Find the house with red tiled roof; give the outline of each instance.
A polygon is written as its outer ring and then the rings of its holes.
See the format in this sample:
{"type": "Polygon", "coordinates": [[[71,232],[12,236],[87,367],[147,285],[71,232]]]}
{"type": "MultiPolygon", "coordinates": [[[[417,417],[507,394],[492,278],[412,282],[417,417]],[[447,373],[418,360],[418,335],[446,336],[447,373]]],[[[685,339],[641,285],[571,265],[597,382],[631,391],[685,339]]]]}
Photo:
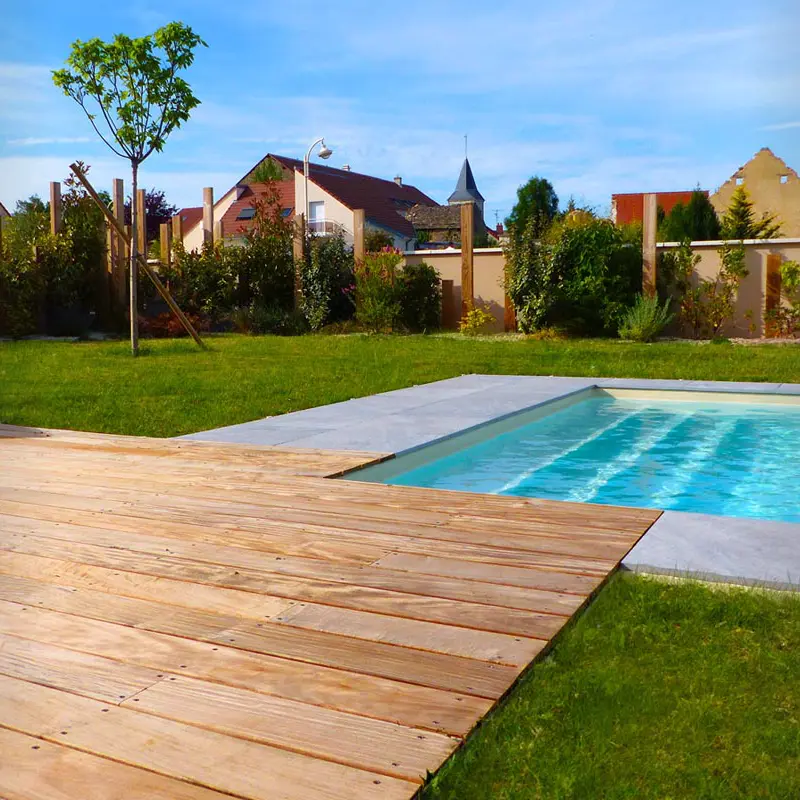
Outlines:
{"type": "MultiPolygon", "coordinates": [[[[364,209],[367,227],[388,233],[400,249],[413,249],[415,238],[414,226],[406,216],[409,209],[417,205],[438,206],[436,202],[415,187],[404,184],[400,177],[388,180],[318,163],[310,163],[308,185],[309,229],[319,235],[342,235],[348,244],[353,243],[353,211],[364,209]]],[[[297,212],[303,213],[305,198],[303,161],[269,153],[214,204],[214,220],[221,223],[223,238],[235,241],[246,232],[255,213],[255,205],[258,195],[265,188],[259,181],[266,171],[275,177],[284,216],[291,220],[297,212]]],[[[203,242],[202,217],[190,228],[184,227],[184,246],[189,250],[199,248],[203,242]]]]}
{"type": "Polygon", "coordinates": [[[10,214],[4,205],[0,201],[0,218],[6,217],[10,217],[11,215],[10,214]]]}
{"type": "Polygon", "coordinates": [[[178,215],[180,216],[182,223],[182,230],[187,231],[195,226],[199,222],[202,220],[203,213],[203,209],[202,205],[197,207],[188,207],[179,210],[178,215]]]}

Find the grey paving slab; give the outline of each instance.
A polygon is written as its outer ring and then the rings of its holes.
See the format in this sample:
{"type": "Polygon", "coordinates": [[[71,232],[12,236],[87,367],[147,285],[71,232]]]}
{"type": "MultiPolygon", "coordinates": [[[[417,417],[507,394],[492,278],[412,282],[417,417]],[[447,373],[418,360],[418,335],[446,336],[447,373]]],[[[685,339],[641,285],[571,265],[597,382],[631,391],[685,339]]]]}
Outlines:
{"type": "Polygon", "coordinates": [[[667,510],[644,536],[623,561],[623,567],[637,571],[670,574],[714,580],[800,590],[800,524],[776,522],[753,519],[725,517],[667,510]]]}

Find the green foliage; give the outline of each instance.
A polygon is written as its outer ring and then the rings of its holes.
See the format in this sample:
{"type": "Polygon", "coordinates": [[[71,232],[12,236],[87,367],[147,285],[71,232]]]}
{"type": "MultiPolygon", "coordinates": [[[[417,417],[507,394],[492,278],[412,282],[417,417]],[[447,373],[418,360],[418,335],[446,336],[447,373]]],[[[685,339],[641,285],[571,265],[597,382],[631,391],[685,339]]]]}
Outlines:
{"type": "Polygon", "coordinates": [[[409,332],[428,332],[439,329],[441,322],[441,290],[438,272],[431,266],[423,262],[418,264],[407,264],[398,275],[396,280],[400,307],[399,322],[409,332]]]}
{"type": "Polygon", "coordinates": [[[670,213],[664,217],[658,228],[658,239],[663,242],[702,241],[719,240],[721,233],[721,228],[718,216],[706,193],[696,188],[687,204],[679,203],[675,205],[670,213]]]}
{"type": "Polygon", "coordinates": [[[669,311],[670,303],[668,298],[662,305],[658,297],[641,294],[637,298],[635,304],[623,315],[619,328],[619,334],[621,338],[641,342],[652,342],[658,337],[672,320],[674,315],[669,311]]]}
{"type": "Polygon", "coordinates": [[[541,236],[558,214],[559,201],[551,183],[546,178],[534,177],[517,189],[517,201],[511,213],[506,220],[506,224],[512,236],[517,232],[521,235],[530,225],[534,226],[535,236],[541,236]]]}
{"type": "Polygon", "coordinates": [[[105,232],[102,212],[74,178],[70,177],[63,181],[67,189],[62,198],[62,229],[57,235],[50,234],[49,207],[36,196],[17,203],[15,215],[4,223],[2,252],[0,256],[0,333],[15,336],[30,334],[42,329],[48,332],[79,335],[85,332],[92,311],[97,309],[99,281],[105,267],[105,232]],[[70,322],[58,322],[68,309],[76,318],[70,322]]]}
{"type": "Polygon", "coordinates": [[[219,322],[237,308],[258,308],[289,311],[293,304],[294,270],[292,251],[292,224],[282,217],[279,198],[274,186],[268,185],[254,203],[255,213],[252,226],[246,234],[243,244],[205,243],[199,251],[186,251],[181,242],[175,242],[173,264],[162,269],[162,274],[179,305],[186,311],[203,315],[213,322],[219,322]]]}
{"type": "Polygon", "coordinates": [[[760,219],[756,219],[752,201],[745,187],[741,185],[735,190],[728,208],[723,216],[721,224],[721,237],[730,240],[757,239],[766,239],[775,238],[780,235],[781,226],[775,214],[764,213],[760,219]]]}
{"type": "Polygon", "coordinates": [[[401,310],[397,280],[397,269],[402,261],[402,256],[396,251],[385,250],[377,253],[367,253],[362,264],[357,264],[355,270],[355,318],[362,327],[373,333],[390,331],[395,326],[401,310]]]}
{"type": "Polygon", "coordinates": [[[282,180],[283,174],[279,165],[270,158],[261,161],[252,172],[248,175],[247,180],[250,183],[268,183],[282,180]]]}
{"type": "Polygon", "coordinates": [[[307,332],[308,325],[302,313],[273,306],[264,306],[253,303],[249,306],[234,309],[230,315],[230,320],[234,330],[239,333],[254,334],[271,334],[285,336],[294,336],[307,332]]]}
{"type": "Polygon", "coordinates": [[[680,303],[679,320],[695,339],[708,334],[713,340],[719,336],[723,328],[734,317],[739,288],[745,277],[749,274],[745,264],[745,250],[743,245],[726,243],[718,251],[720,258],[720,268],[714,279],[700,279],[695,272],[701,258],[693,252],[688,241],[683,241],[678,249],[664,254],[658,264],[662,272],[661,287],[666,293],[677,295],[680,303]]]}
{"type": "Polygon", "coordinates": [[[65,68],[53,72],[53,82],[83,109],[96,132],[112,151],[136,164],[142,163],[153,151],[161,151],[170,133],[188,120],[190,113],[199,103],[186,82],[178,73],[193,64],[195,47],[206,44],[190,27],[179,22],[171,22],[147,37],[134,38],[118,33],[110,43],[95,39],[74,42],[65,68]],[[108,130],[104,135],[98,126],[98,111],[108,130]]]}
{"type": "Polygon", "coordinates": [[[554,224],[543,241],[539,241],[536,220],[531,220],[523,233],[512,237],[506,252],[506,290],[514,303],[520,328],[526,333],[543,326],[562,326],[572,331],[592,335],[616,332],[622,314],[632,305],[641,285],[641,250],[626,240],[626,233],[606,220],[567,218],[554,224]]]}
{"type": "Polygon", "coordinates": [[[800,668],[800,600],[796,594],[734,588],[715,589],[706,584],[662,581],[618,572],[581,615],[563,630],[550,654],[533,664],[503,703],[481,725],[420,793],[423,800],[679,800],[788,799],[800,797],[800,740],[798,736],[800,668]]]}
{"type": "Polygon", "coordinates": [[[494,324],[496,318],[488,310],[481,306],[472,306],[459,322],[459,331],[466,336],[476,336],[486,331],[489,325],[494,324]]]}
{"type": "Polygon", "coordinates": [[[367,226],[365,231],[364,240],[365,251],[368,253],[376,253],[387,248],[392,248],[394,245],[394,240],[391,234],[385,230],[378,228],[367,226]]]}
{"type": "Polygon", "coordinates": [[[354,283],[354,261],[352,251],[347,248],[341,235],[332,237],[312,237],[308,243],[308,255],[302,266],[302,285],[303,289],[302,310],[311,330],[316,331],[328,324],[340,321],[352,315],[353,309],[348,297],[354,283]]]}

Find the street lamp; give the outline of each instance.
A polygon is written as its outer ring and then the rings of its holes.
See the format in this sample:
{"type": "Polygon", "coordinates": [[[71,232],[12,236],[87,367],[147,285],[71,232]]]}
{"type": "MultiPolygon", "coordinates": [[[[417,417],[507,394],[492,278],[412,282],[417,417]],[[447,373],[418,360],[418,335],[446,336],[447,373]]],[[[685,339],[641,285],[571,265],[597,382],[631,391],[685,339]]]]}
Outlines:
{"type": "Polygon", "coordinates": [[[324,144],[324,137],[321,137],[313,142],[306,153],[304,160],[304,195],[305,217],[306,230],[308,230],[310,209],[308,189],[309,169],[309,162],[313,149],[319,144],[321,146],[318,152],[319,157],[326,160],[332,155],[333,151],[324,144]]]}

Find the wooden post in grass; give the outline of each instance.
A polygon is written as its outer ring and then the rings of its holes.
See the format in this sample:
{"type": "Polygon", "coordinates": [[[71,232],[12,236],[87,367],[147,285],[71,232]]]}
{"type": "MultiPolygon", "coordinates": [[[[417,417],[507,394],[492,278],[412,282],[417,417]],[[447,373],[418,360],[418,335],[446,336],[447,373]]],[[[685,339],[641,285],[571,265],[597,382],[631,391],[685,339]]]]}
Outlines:
{"type": "Polygon", "coordinates": [[[474,203],[466,202],[461,205],[461,314],[463,318],[474,306],[474,203]]]}
{"type": "Polygon", "coordinates": [[[302,279],[302,272],[305,258],[306,236],[304,214],[301,213],[296,215],[294,219],[293,252],[294,278],[294,308],[296,311],[301,308],[303,296],[302,279]]]}
{"type": "MultiPolygon", "coordinates": [[[[138,264],[153,284],[161,297],[165,300],[172,311],[178,318],[184,328],[201,348],[206,348],[197,332],[155,273],[150,267],[145,253],[139,252],[137,256],[138,264]]],[[[77,163],[72,163],[70,168],[100,209],[108,221],[115,229],[126,244],[130,247],[131,242],[130,231],[121,225],[100,198],[96,191],[89,181],[81,168],[77,163]]]]}
{"type": "Polygon", "coordinates": [[[657,225],[657,199],[655,193],[644,194],[643,203],[643,239],[642,250],[643,264],[642,287],[643,294],[650,296],[655,296],[656,290],[657,267],[656,263],[657,255],[656,245],[657,225]]]}
{"type": "Polygon", "coordinates": [[[203,188],[203,216],[202,221],[203,243],[213,242],[214,216],[214,194],[212,186],[203,188]]]}
{"type": "Polygon", "coordinates": [[[513,332],[517,330],[516,315],[512,300],[506,293],[504,296],[504,328],[505,332],[513,332]]]}
{"type": "Polygon", "coordinates": [[[62,222],[62,207],[61,186],[60,182],[50,182],[50,234],[55,235],[61,230],[62,222]]]}
{"type": "Polygon", "coordinates": [[[365,209],[356,209],[353,213],[354,218],[353,227],[354,240],[353,247],[354,261],[358,264],[364,262],[365,252],[365,209]]]}
{"type": "MultiPolygon", "coordinates": [[[[126,306],[127,290],[127,273],[129,258],[124,240],[119,235],[115,227],[110,225],[111,234],[114,241],[114,252],[115,258],[112,268],[111,282],[113,287],[111,292],[115,314],[121,318],[124,316],[124,310],[126,306]]],[[[124,180],[120,179],[114,179],[112,185],[112,198],[113,216],[120,226],[125,226],[124,180]]]]}
{"type": "Polygon", "coordinates": [[[215,221],[213,229],[213,242],[222,242],[224,236],[223,219],[218,219],[220,220],[215,221]]]}

